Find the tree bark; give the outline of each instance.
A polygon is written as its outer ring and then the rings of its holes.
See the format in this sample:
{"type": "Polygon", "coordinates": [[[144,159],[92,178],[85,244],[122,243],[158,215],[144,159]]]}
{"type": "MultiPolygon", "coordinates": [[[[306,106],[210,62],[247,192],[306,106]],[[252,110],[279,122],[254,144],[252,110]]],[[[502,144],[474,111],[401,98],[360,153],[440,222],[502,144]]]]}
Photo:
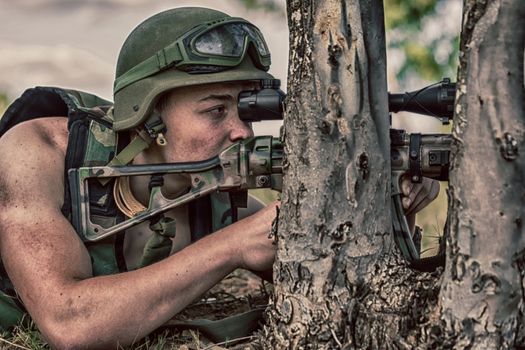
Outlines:
{"type": "Polygon", "coordinates": [[[285,119],[285,173],[281,212],[279,217],[277,261],[274,266],[275,293],[274,304],[268,315],[268,325],[265,329],[265,347],[281,349],[304,348],[336,349],[341,348],[411,348],[403,338],[409,337],[426,318],[428,313],[425,306],[435,303],[438,289],[435,275],[413,273],[399,257],[391,237],[390,150],[383,9],[382,0],[346,0],[304,1],[291,0],[287,2],[290,33],[290,62],[288,95],[285,119]]]}
{"type": "Polygon", "coordinates": [[[525,183],[524,132],[525,128],[523,72],[525,32],[525,3],[521,0],[465,0],[456,111],[453,132],[455,138],[449,192],[451,233],[448,242],[447,265],[440,297],[446,338],[445,342],[458,348],[480,349],[513,348],[525,346],[523,334],[525,257],[524,215],[525,183]]]}
{"type": "Polygon", "coordinates": [[[413,272],[403,264],[391,241],[389,140],[388,135],[382,2],[378,0],[306,1],[289,0],[290,50],[289,93],[285,117],[286,159],[284,188],[278,228],[278,252],[274,272],[276,288],[265,331],[265,347],[278,349],[311,348],[331,349],[338,348],[525,348],[525,239],[524,235],[525,161],[523,157],[525,121],[525,99],[524,84],[525,3],[520,0],[465,0],[460,63],[449,193],[449,226],[446,270],[442,276],[413,272]]]}

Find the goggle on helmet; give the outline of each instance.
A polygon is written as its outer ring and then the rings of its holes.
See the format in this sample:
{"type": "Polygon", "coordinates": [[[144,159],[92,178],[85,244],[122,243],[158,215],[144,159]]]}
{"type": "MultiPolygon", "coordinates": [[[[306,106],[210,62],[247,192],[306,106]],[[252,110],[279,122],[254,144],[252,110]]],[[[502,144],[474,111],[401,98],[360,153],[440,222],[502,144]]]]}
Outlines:
{"type": "Polygon", "coordinates": [[[263,36],[257,27],[242,18],[227,17],[222,19],[211,21],[198,25],[158,52],[140,63],[116,79],[114,87],[115,95],[121,90],[138,81],[158,73],[164,70],[172,68],[192,74],[214,73],[224,71],[241,64],[248,53],[256,67],[264,71],[268,71],[271,63],[271,56],[263,36]]]}

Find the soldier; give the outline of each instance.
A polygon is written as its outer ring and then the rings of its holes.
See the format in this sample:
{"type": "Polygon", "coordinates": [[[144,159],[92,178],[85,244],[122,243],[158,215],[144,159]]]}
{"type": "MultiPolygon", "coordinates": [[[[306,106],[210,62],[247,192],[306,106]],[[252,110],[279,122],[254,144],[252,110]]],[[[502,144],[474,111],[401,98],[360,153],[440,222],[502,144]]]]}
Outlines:
{"type": "MultiPolygon", "coordinates": [[[[274,78],[267,73],[270,63],[270,53],[259,30],[248,22],[214,10],[199,8],[180,8],[160,13],[141,23],[129,36],[121,49],[117,65],[114,92],[114,105],[90,95],[53,88],[32,89],[12,105],[2,120],[0,128],[9,129],[0,140],[0,251],[5,270],[2,274],[2,294],[0,310],[11,311],[12,320],[2,321],[4,327],[19,317],[16,310],[25,308],[49,343],[55,348],[107,348],[130,344],[155,330],[232,271],[239,268],[263,272],[271,269],[276,249],[269,234],[276,211],[277,201],[232,224],[228,216],[230,205],[224,198],[210,196],[204,206],[182,205],[165,214],[177,222],[177,235],[168,232],[169,256],[152,256],[145,253],[144,247],[156,232],[146,222],[128,229],[125,234],[94,243],[84,243],[71,224],[73,202],[65,175],[68,169],[88,165],[123,164],[148,164],[199,161],[212,157],[228,146],[253,135],[251,125],[239,119],[237,105],[239,91],[259,89],[261,80],[274,78]]],[[[151,182],[149,177],[133,177],[124,181],[100,185],[89,205],[100,222],[118,222],[124,214],[127,218],[148,204],[151,182]]],[[[406,206],[429,202],[436,194],[429,181],[422,186],[405,186],[406,206]]],[[[163,178],[162,193],[170,199],[188,191],[188,176],[170,175],[163,178]]]]}

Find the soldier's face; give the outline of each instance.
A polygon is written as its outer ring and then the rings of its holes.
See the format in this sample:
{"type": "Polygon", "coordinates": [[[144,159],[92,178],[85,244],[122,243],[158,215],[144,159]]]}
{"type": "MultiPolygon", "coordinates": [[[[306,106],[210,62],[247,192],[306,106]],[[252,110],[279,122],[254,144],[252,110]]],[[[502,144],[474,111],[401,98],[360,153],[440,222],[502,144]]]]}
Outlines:
{"type": "Polygon", "coordinates": [[[167,128],[166,138],[169,145],[163,149],[166,162],[179,162],[204,160],[215,156],[229,145],[246,138],[253,136],[251,125],[240,120],[238,115],[237,106],[239,91],[254,89],[254,83],[244,82],[240,83],[216,83],[177,89],[170,94],[168,101],[162,114],[162,118],[167,128]]]}

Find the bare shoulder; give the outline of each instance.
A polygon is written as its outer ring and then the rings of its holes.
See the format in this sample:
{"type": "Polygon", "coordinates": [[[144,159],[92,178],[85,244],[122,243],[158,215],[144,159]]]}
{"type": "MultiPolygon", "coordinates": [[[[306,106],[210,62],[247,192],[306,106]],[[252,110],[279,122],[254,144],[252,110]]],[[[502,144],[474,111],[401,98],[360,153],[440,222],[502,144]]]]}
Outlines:
{"type": "Polygon", "coordinates": [[[39,147],[43,147],[43,150],[60,152],[65,153],[67,145],[68,130],[67,129],[67,118],[63,117],[46,117],[30,120],[16,125],[5,133],[0,140],[0,146],[3,151],[9,151],[14,152],[19,151],[23,151],[34,146],[39,147]]]}
{"type": "Polygon", "coordinates": [[[53,200],[57,206],[62,199],[63,191],[63,177],[65,153],[67,146],[67,119],[62,117],[50,117],[37,119],[21,123],[8,131],[0,140],[0,189],[0,207],[20,201],[29,197],[33,200],[46,198],[49,205],[53,200]],[[40,192],[43,196],[35,195],[40,192]]]}
{"type": "Polygon", "coordinates": [[[64,194],[64,163],[67,144],[67,118],[43,118],[38,120],[21,123],[7,132],[0,140],[0,253],[4,266],[27,309],[39,326],[45,325],[50,309],[51,301],[66,284],[78,279],[88,278],[92,275],[89,255],[83,244],[68,221],[62,214],[61,210],[64,194]]]}

